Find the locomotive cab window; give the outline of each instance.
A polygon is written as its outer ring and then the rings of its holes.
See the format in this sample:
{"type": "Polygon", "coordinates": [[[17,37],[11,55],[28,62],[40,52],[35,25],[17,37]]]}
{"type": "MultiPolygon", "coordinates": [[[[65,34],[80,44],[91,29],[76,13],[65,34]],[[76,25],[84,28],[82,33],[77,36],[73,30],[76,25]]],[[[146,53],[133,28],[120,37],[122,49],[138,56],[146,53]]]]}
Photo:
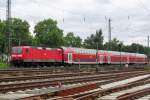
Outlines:
{"type": "Polygon", "coordinates": [[[22,53],[22,48],[18,47],[13,47],[12,49],[12,53],[22,53]]]}

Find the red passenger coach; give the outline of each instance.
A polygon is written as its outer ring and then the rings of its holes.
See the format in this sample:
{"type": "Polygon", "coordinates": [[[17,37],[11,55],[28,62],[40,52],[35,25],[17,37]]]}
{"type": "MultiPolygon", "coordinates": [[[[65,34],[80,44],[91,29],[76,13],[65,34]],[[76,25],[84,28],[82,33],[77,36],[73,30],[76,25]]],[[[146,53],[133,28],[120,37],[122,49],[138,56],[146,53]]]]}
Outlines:
{"type": "Polygon", "coordinates": [[[34,65],[38,64],[39,65],[49,65],[58,64],[59,62],[59,65],[62,61],[63,53],[62,54],[62,49],[58,48],[54,49],[56,48],[51,49],[53,48],[38,47],[26,46],[16,46],[18,47],[14,47],[12,48],[11,57],[11,62],[16,65],[21,65],[19,64],[23,65],[21,64],[27,65],[29,64],[34,65]]]}
{"type": "Polygon", "coordinates": [[[64,62],[68,64],[147,64],[147,56],[143,54],[133,53],[123,52],[111,51],[101,50],[89,49],[81,48],[65,47],[63,48],[64,52],[64,62]]]}

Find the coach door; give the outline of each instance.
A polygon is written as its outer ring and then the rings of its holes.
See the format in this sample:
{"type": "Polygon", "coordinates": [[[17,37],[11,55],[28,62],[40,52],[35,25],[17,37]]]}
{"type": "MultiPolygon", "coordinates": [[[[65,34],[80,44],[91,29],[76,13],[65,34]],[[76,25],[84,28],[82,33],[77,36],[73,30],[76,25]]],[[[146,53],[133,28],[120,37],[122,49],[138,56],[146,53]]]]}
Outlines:
{"type": "Polygon", "coordinates": [[[129,56],[127,56],[127,64],[129,64],[129,56]]]}
{"type": "Polygon", "coordinates": [[[111,57],[109,56],[107,57],[108,63],[109,65],[111,62],[111,57]]]}
{"type": "Polygon", "coordinates": [[[72,53],[68,53],[68,63],[72,63],[72,53]]]}
{"type": "Polygon", "coordinates": [[[100,61],[98,62],[101,64],[103,64],[104,60],[104,56],[102,55],[100,55],[99,58],[100,61]]]}

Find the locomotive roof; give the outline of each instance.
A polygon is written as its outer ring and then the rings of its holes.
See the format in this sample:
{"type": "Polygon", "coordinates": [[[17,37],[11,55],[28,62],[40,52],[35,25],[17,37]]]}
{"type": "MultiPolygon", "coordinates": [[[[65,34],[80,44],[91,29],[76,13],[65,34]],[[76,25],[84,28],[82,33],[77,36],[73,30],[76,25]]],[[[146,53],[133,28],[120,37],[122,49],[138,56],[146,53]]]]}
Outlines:
{"type": "Polygon", "coordinates": [[[14,47],[27,48],[31,48],[44,49],[57,49],[59,48],[54,48],[42,47],[30,46],[14,46],[14,47]]]}
{"type": "Polygon", "coordinates": [[[12,47],[16,47],[27,48],[31,48],[31,46],[14,46],[12,47]]]}

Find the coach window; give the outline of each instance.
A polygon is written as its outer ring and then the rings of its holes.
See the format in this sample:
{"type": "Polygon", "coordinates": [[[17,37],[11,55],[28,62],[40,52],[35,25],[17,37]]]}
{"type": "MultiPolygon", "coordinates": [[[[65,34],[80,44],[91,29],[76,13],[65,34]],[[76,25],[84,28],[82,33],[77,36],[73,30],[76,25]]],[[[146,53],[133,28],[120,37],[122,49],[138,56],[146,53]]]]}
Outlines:
{"type": "Polygon", "coordinates": [[[30,52],[29,51],[27,47],[26,49],[26,53],[30,52]]]}
{"type": "Polygon", "coordinates": [[[17,53],[22,53],[22,48],[17,48],[17,53]]]}

